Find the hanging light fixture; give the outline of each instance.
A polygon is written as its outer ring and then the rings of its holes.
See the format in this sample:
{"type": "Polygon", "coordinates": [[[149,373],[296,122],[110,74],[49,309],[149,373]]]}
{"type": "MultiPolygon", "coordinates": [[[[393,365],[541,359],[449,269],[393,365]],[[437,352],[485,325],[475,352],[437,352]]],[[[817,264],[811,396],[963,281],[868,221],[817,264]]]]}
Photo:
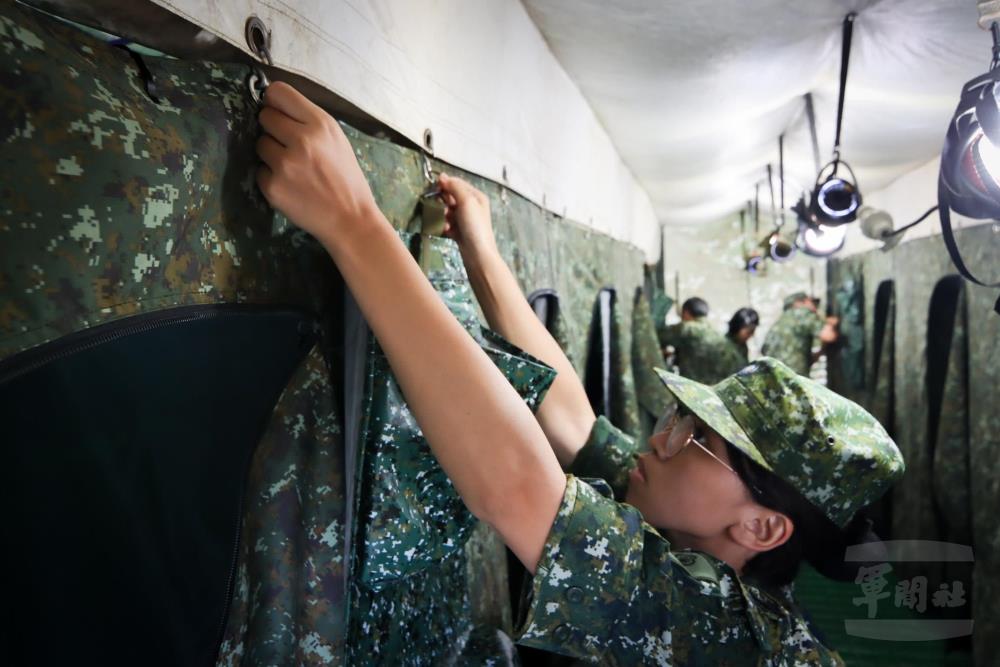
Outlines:
{"type": "Polygon", "coordinates": [[[848,229],[845,225],[831,225],[819,223],[812,214],[806,202],[806,197],[804,193],[792,209],[796,213],[799,224],[796,242],[797,247],[807,254],[814,257],[827,257],[837,252],[843,247],[848,229]]]}
{"type": "Polygon", "coordinates": [[[853,12],[847,15],[843,22],[843,33],[840,84],[833,159],[819,170],[813,191],[810,208],[811,216],[818,224],[839,225],[854,221],[862,200],[854,172],[848,164],[840,156],[842,120],[854,21],[857,15],[853,12]],[[841,166],[850,177],[845,179],[840,173],[841,166]]]}
{"type": "Polygon", "coordinates": [[[790,260],[794,255],[796,251],[794,240],[786,236],[783,230],[785,223],[784,194],[783,149],[783,134],[779,138],[779,159],[780,207],[776,204],[775,197],[772,166],[767,164],[767,175],[771,198],[771,205],[774,218],[774,226],[771,232],[761,241],[760,246],[766,256],[776,262],[780,263],[790,260]]]}
{"type": "MultiPolygon", "coordinates": [[[[958,106],[948,128],[941,156],[938,191],[939,212],[943,238],[952,260],[958,270],[967,280],[983,286],[1000,287],[1000,281],[990,282],[974,275],[964,262],[953,234],[950,215],[951,211],[973,219],[1000,219],[1000,105],[1000,26],[997,22],[1000,17],[987,3],[980,3],[980,25],[991,30],[993,41],[993,59],[988,72],[969,81],[964,86],[958,106]]],[[[994,308],[1000,314],[1000,298],[994,308]]]]}

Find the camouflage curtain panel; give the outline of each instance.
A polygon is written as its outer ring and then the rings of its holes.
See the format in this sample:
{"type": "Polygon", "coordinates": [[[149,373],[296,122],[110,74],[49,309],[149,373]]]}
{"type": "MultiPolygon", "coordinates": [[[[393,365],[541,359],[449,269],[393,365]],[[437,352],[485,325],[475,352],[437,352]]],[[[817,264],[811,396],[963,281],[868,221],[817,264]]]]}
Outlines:
{"type": "MultiPolygon", "coordinates": [[[[298,309],[310,324],[287,344],[301,355],[255,439],[249,473],[233,465],[246,489],[233,577],[220,576],[229,615],[205,625],[205,636],[220,647],[219,664],[250,662],[334,664],[377,661],[437,664],[438,657],[484,655],[513,660],[503,629],[510,629],[503,550],[495,534],[471,521],[403,414],[376,412],[374,404],[406,410],[375,347],[365,352],[364,390],[343,378],[350,346],[345,329],[342,283],[324,250],[268,207],[254,186],[256,118],[247,90],[250,67],[142,55],[155,89],[154,97],[132,55],[21,5],[0,6],[0,35],[7,53],[3,70],[0,173],[0,363],[85,331],[179,308],[209,308],[233,305],[298,309]],[[346,417],[360,400],[369,401],[363,433],[346,417]],[[395,490],[409,488],[412,507],[386,505],[395,490]],[[420,488],[414,474],[424,475],[434,483],[420,488]],[[299,351],[306,335],[316,346],[299,351]],[[385,448],[372,439],[389,434],[385,448]]],[[[640,251],[547,212],[501,186],[433,161],[433,166],[464,176],[490,196],[498,244],[525,292],[548,286],[560,292],[560,342],[579,366],[585,358],[592,304],[601,286],[612,285],[626,295],[643,283],[640,251]]],[[[444,239],[416,235],[411,241],[423,268],[447,303],[533,406],[552,379],[543,367],[482,328],[454,246],[444,239]]],[[[416,206],[426,186],[421,153],[345,128],[380,206],[396,229],[423,228],[425,213],[416,206]]],[[[619,339],[613,355],[620,385],[617,410],[624,425],[635,427],[637,406],[630,361],[632,302],[625,299],[617,308],[619,339]]]]}
{"type": "MultiPolygon", "coordinates": [[[[485,527],[476,533],[477,521],[465,508],[452,485],[434,459],[393,378],[384,355],[372,339],[364,391],[362,449],[357,468],[359,491],[355,512],[354,541],[356,549],[351,565],[351,588],[349,662],[353,664],[439,664],[454,659],[473,660],[467,652],[498,649],[494,643],[468,642],[476,627],[475,592],[486,589],[499,596],[486,603],[496,608],[508,605],[504,555],[485,527]],[[484,568],[496,582],[468,579],[467,546],[475,558],[486,560],[492,567],[484,568]],[[478,538],[475,544],[467,545],[472,534],[478,538]]],[[[554,372],[480,325],[473,307],[473,298],[457,248],[451,241],[426,235],[405,235],[431,282],[449,308],[513,384],[531,408],[536,408],[554,378],[554,372]]],[[[498,627],[476,631],[493,637],[498,627]]],[[[476,655],[475,660],[497,659],[497,655],[476,655]]]]}
{"type": "Polygon", "coordinates": [[[655,423],[673,403],[672,396],[653,369],[657,367],[666,369],[654,321],[650,311],[650,304],[643,289],[637,287],[633,301],[632,334],[632,366],[639,406],[640,424],[635,436],[640,446],[644,447],[655,423]]]}
{"type": "MultiPolygon", "coordinates": [[[[1000,503],[1000,487],[994,482],[1000,475],[1000,422],[995,391],[1000,384],[1000,319],[992,310],[995,292],[964,282],[954,294],[947,321],[938,322],[939,333],[934,333],[931,302],[940,283],[956,273],[939,236],[908,241],[887,254],[877,251],[830,262],[829,284],[832,296],[840,283],[860,269],[864,279],[866,370],[865,389],[859,390],[831,376],[832,387],[850,397],[859,397],[893,434],[907,462],[907,473],[892,493],[893,539],[951,539],[973,548],[972,591],[958,611],[974,621],[973,658],[976,665],[990,665],[1000,650],[1000,618],[994,601],[1000,593],[1000,520],[994,508],[1000,503]],[[948,342],[937,353],[931,336],[948,334],[948,342]]],[[[957,231],[973,262],[985,265],[1000,256],[1000,237],[986,224],[957,231]]],[[[947,580],[949,568],[933,564],[918,574],[942,572],[947,580]]]]}

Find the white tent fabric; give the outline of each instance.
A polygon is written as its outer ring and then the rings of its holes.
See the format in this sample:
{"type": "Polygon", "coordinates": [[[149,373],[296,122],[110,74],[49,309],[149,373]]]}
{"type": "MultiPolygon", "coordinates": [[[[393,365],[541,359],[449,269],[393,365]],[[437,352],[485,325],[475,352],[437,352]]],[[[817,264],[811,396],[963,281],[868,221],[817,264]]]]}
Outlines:
{"type": "Polygon", "coordinates": [[[275,64],[316,81],[419,144],[426,127],[434,132],[436,154],[446,161],[504,183],[539,204],[643,248],[651,260],[658,256],[658,224],[687,225],[724,220],[747,202],[769,163],[777,164],[777,136],[786,133],[787,205],[812,185],[816,171],[802,95],[814,94],[822,162],[831,157],[837,96],[842,20],[847,11],[857,11],[843,134],[843,157],[856,170],[863,194],[872,194],[936,157],[963,82],[986,70],[990,55],[990,36],[977,26],[976,0],[623,0],[612,3],[595,0],[497,0],[471,3],[458,0],[230,0],[210,3],[199,0],[153,0],[246,51],[242,28],[249,14],[261,16],[273,30],[275,64]]]}
{"type": "MultiPolygon", "coordinates": [[[[849,11],[857,11],[845,109],[842,155],[855,170],[863,193],[873,193],[937,155],[964,82],[989,68],[991,37],[977,26],[976,0],[640,0],[523,0],[560,62],[593,106],[623,158],[650,195],[661,223],[686,224],[718,220],[745,204],[769,162],[777,164],[777,137],[785,131],[789,206],[802,189],[811,189],[816,173],[802,95],[813,92],[823,163],[830,159],[835,130],[842,20],[849,11]]],[[[935,196],[927,192],[928,206],[935,196]]]]}
{"type": "Polygon", "coordinates": [[[489,178],[508,186],[544,207],[643,248],[652,259],[658,255],[659,228],[649,199],[624,163],[585,99],[559,64],[518,0],[465,1],[233,0],[206,3],[202,0],[153,0],[249,53],[243,34],[247,17],[257,14],[272,31],[272,54],[275,65],[313,80],[420,145],[426,128],[433,131],[435,156],[489,178]]]}

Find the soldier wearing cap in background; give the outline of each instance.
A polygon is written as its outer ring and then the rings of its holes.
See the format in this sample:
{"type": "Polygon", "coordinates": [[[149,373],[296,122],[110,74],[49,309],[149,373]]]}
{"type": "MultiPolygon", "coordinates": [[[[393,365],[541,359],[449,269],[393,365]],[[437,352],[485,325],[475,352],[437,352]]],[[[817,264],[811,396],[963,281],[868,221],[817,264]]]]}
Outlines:
{"type": "Polygon", "coordinates": [[[721,332],[717,331],[707,320],[709,309],[708,304],[700,297],[691,297],[683,303],[681,311],[681,322],[664,328],[660,340],[666,358],[673,354],[674,364],[681,375],[700,382],[713,383],[740,369],[745,364],[738,351],[721,332]]]}
{"type": "Polygon", "coordinates": [[[810,297],[804,292],[796,292],[785,299],[783,313],[768,332],[762,347],[762,355],[779,359],[799,374],[808,376],[811,367],[821,352],[821,346],[835,343],[839,336],[837,329],[838,318],[830,316],[825,319],[817,313],[818,301],[810,297]]]}
{"type": "Polygon", "coordinates": [[[760,359],[712,387],[662,370],[659,376],[681,406],[663,417],[649,441],[650,451],[639,456],[633,440],[593,412],[579,376],[526,301],[494,243],[488,198],[462,180],[441,175],[440,183],[448,223],[446,233],[459,244],[470,279],[491,328],[560,372],[534,417],[507,380],[445,307],[375,202],[350,145],[337,123],[285,83],[272,83],[260,119],[267,140],[259,144],[258,184],[270,202],[324,245],[359,303],[437,460],[470,510],[496,530],[533,577],[516,632],[519,643],[605,664],[843,664],[836,652],[823,644],[799,610],[788,586],[803,559],[827,576],[851,579],[859,564],[842,562],[845,546],[865,540],[868,527],[858,512],[882,495],[904,472],[900,452],[877,421],[861,408],[772,359],[760,359]]]}

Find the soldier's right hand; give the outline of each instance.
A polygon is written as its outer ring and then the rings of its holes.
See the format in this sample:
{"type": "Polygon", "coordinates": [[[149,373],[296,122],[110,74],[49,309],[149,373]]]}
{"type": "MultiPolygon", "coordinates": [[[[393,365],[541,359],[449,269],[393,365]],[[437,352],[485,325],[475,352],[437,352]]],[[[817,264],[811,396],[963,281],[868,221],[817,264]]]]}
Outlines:
{"type": "Polygon", "coordinates": [[[381,220],[372,192],[359,166],[352,147],[343,131],[332,117],[285,82],[274,82],[268,86],[258,119],[264,132],[257,142],[257,152],[263,164],[257,171],[257,183],[268,202],[283,213],[295,224],[310,233],[327,246],[335,241],[339,232],[354,229],[362,223],[381,220]]]}

